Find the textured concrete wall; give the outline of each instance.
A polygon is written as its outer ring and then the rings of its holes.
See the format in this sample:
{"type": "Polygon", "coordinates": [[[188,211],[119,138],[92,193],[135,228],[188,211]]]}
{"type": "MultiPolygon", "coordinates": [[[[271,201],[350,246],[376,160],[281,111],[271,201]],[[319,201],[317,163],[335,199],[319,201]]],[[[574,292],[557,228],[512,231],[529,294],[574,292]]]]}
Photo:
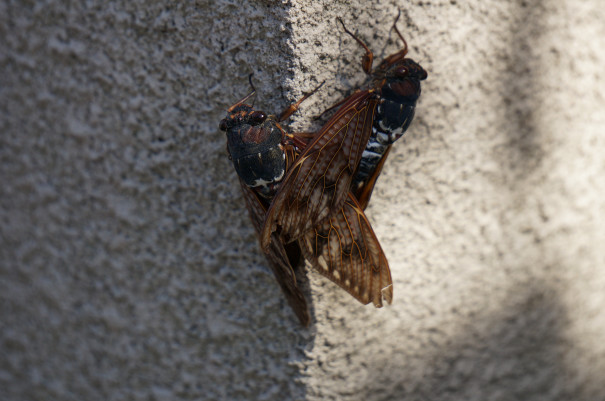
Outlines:
{"type": "Polygon", "coordinates": [[[143,1],[62,3],[57,1],[0,2],[0,400],[168,400],[185,399],[276,400],[605,400],[602,381],[605,370],[605,187],[604,8],[600,0],[532,2],[469,1],[339,2],[302,0],[241,2],[223,0],[182,4],[143,1]],[[315,129],[310,118],[365,81],[359,65],[360,49],[334,22],[337,15],[365,39],[380,59],[400,46],[389,28],[399,6],[403,11],[399,26],[410,43],[410,55],[430,71],[413,126],[391,153],[368,212],[391,265],[395,291],[394,304],[380,310],[363,306],[330,283],[310,273],[313,326],[302,330],[283,298],[258,247],[217,125],[229,105],[248,91],[246,75],[253,70],[259,92],[257,107],[273,113],[325,79],[323,90],[306,103],[290,125],[297,129],[315,129]]]}

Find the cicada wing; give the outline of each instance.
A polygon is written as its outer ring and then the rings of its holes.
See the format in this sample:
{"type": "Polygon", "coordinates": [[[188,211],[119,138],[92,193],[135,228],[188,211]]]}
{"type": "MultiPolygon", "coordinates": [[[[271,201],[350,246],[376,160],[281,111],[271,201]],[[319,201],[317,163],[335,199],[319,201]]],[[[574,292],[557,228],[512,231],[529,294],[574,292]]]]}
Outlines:
{"type": "MultiPolygon", "coordinates": [[[[296,276],[292,264],[295,267],[303,262],[301,258],[301,252],[298,248],[297,244],[288,244],[289,251],[286,250],[282,241],[275,233],[271,238],[269,246],[265,252],[267,259],[277,281],[289,304],[303,326],[309,326],[310,318],[307,302],[297,283],[296,276]]],[[[257,232],[259,235],[265,218],[266,208],[255,193],[241,181],[240,182],[250,217],[257,232]]]]}
{"type": "Polygon", "coordinates": [[[379,243],[363,211],[354,196],[349,194],[341,210],[315,228],[307,232],[299,241],[303,254],[315,269],[351,294],[363,304],[373,303],[377,307],[381,307],[383,299],[390,304],[393,296],[393,286],[388,263],[379,243]]]}
{"type": "MultiPolygon", "coordinates": [[[[309,326],[310,318],[308,305],[306,299],[298,286],[295,273],[290,263],[290,259],[283,245],[277,236],[273,234],[269,250],[266,254],[275,277],[290,306],[293,310],[302,325],[306,327],[309,326]]],[[[297,261],[302,263],[302,259],[297,261]]]]}
{"type": "Polygon", "coordinates": [[[379,176],[380,175],[385,162],[391,149],[391,146],[389,146],[383,155],[372,174],[368,179],[363,182],[361,182],[357,188],[351,189],[358,202],[363,211],[366,209],[369,203],[374,187],[379,176]]]}
{"type": "Polygon", "coordinates": [[[273,232],[279,227],[279,236],[289,242],[295,240],[330,216],[336,213],[341,209],[350,189],[352,180],[370,135],[377,102],[370,91],[361,91],[354,94],[323,127],[295,161],[287,174],[270,206],[261,235],[261,244],[263,248],[268,247],[273,232]]]}

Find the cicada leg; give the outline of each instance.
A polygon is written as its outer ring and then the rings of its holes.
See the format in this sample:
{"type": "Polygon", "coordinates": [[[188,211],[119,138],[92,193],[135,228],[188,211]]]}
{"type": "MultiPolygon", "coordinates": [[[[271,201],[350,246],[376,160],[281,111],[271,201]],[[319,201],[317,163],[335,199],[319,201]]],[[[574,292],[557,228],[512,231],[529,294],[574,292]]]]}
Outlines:
{"type": "Polygon", "coordinates": [[[382,64],[386,64],[391,65],[396,63],[404,59],[407,54],[408,50],[408,45],[400,31],[398,29],[396,25],[401,14],[401,10],[400,9],[398,15],[396,18],[391,29],[395,30],[395,31],[404,44],[404,47],[400,51],[396,53],[391,55],[383,60],[382,64]]]}
{"type": "MultiPolygon", "coordinates": [[[[319,119],[327,113],[337,108],[338,108],[346,102],[348,101],[349,96],[348,96],[333,105],[325,110],[320,114],[316,116],[313,117],[314,121],[319,119]]],[[[352,96],[356,93],[360,92],[360,89],[356,89],[353,93],[352,96]]],[[[373,89],[372,89],[367,92],[372,92],[375,90],[373,89]]]]}
{"type": "Polygon", "coordinates": [[[372,71],[373,58],[373,54],[366,44],[354,34],[346,28],[342,19],[338,18],[337,19],[341,24],[346,33],[350,35],[354,39],[365,49],[366,53],[362,58],[362,68],[365,73],[368,74],[372,71]]]}
{"type": "Polygon", "coordinates": [[[228,113],[230,113],[238,106],[242,104],[250,98],[256,94],[256,90],[252,82],[252,79],[253,73],[250,73],[248,77],[249,83],[252,89],[252,91],[234,104],[227,109],[228,113]]]}
{"type": "Polygon", "coordinates": [[[278,119],[278,122],[281,122],[290,117],[293,113],[297,111],[301,103],[304,101],[316,92],[324,85],[325,81],[324,81],[317,87],[310,92],[306,94],[299,100],[295,103],[290,105],[283,111],[278,119]]]}
{"type": "Polygon", "coordinates": [[[307,145],[316,135],[316,133],[308,132],[301,132],[297,133],[290,133],[286,134],[287,142],[292,145],[300,151],[302,151],[307,145]]]}
{"type": "Polygon", "coordinates": [[[401,10],[399,9],[398,15],[395,20],[392,27],[403,42],[404,43],[404,47],[400,52],[400,53],[407,54],[408,46],[403,36],[398,29],[396,25],[401,14],[401,10]]]}

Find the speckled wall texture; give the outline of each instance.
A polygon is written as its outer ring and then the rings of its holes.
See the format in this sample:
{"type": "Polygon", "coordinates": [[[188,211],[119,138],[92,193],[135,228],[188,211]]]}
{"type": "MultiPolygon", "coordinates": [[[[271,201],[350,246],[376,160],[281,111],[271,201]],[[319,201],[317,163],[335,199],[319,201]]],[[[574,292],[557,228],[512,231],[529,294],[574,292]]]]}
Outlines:
{"type": "Polygon", "coordinates": [[[601,0],[501,1],[261,1],[85,1],[72,3],[52,1],[0,2],[0,400],[494,400],[605,400],[605,167],[605,9],[601,0]],[[362,51],[334,20],[338,15],[372,47],[378,60],[401,46],[390,27],[399,7],[403,13],[399,25],[410,45],[410,55],[429,71],[413,126],[393,149],[367,212],[390,262],[395,290],[394,304],[379,310],[360,304],[332,284],[310,272],[307,294],[312,300],[312,326],[303,330],[281,295],[256,241],[218,124],[228,106],[249,91],[246,75],[255,72],[258,108],[275,113],[325,79],[324,88],[305,103],[289,124],[294,130],[316,130],[314,116],[366,81],[359,62],[362,51]]]}

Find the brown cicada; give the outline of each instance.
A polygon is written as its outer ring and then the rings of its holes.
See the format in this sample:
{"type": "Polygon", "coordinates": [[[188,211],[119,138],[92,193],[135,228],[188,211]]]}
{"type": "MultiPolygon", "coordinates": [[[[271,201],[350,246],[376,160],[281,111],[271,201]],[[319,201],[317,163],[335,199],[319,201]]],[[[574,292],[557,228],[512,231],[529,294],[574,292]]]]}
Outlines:
{"type": "MultiPolygon", "coordinates": [[[[297,240],[306,244],[306,249],[311,249],[322,266],[327,265],[322,272],[330,277],[326,271],[332,271],[333,265],[322,259],[324,254],[331,255],[329,251],[332,244],[339,243],[340,239],[333,236],[318,235],[323,240],[309,246],[305,241],[305,233],[322,225],[328,217],[335,216],[351,198],[357,200],[357,205],[362,211],[367,206],[373,189],[392,144],[407,130],[413,118],[416,104],[421,92],[420,81],[427,79],[427,73],[417,62],[405,57],[409,48],[396,26],[398,15],[393,27],[405,45],[400,51],[384,59],[378,67],[372,70],[373,54],[365,44],[345,27],[341,20],[345,32],[352,36],[366,51],[362,61],[363,70],[372,77],[370,89],[358,90],[334,107],[339,107],[336,113],[321,129],[292,165],[282,183],[269,208],[261,236],[261,246],[266,250],[275,232],[285,243],[297,240]]],[[[346,289],[359,299],[360,292],[374,290],[364,289],[359,292],[346,289]]],[[[373,292],[371,299],[375,299],[377,295],[373,292]]]]}
{"type": "MultiPolygon", "coordinates": [[[[382,306],[383,296],[390,304],[392,297],[392,283],[387,261],[372,228],[356,198],[347,188],[338,188],[334,193],[344,193],[344,198],[335,212],[327,215],[296,238],[288,239],[275,233],[269,233],[264,249],[273,271],[289,303],[304,326],[308,325],[310,320],[306,301],[298,286],[294,270],[300,265],[303,256],[317,270],[343,288],[364,304],[371,302],[378,307],[382,306]]],[[[292,166],[298,165],[301,149],[308,158],[309,134],[288,134],[278,123],[290,116],[307,96],[285,110],[279,118],[255,110],[244,102],[253,95],[254,91],[228,109],[228,116],[220,122],[220,129],[227,133],[228,150],[238,175],[250,215],[259,237],[266,217],[276,195],[282,192],[283,177],[291,173],[292,166]]],[[[350,150],[338,153],[339,157],[351,157],[356,160],[366,144],[351,143],[350,138],[355,136],[343,135],[340,142],[350,150]]],[[[314,176],[315,171],[323,173],[328,162],[321,153],[316,156],[316,164],[309,169],[314,176]]],[[[322,129],[311,142],[315,150],[318,141],[323,142],[328,139],[322,129]]],[[[363,112],[357,119],[371,125],[371,118],[363,112]]],[[[322,200],[312,200],[321,204],[322,200]]]]}

